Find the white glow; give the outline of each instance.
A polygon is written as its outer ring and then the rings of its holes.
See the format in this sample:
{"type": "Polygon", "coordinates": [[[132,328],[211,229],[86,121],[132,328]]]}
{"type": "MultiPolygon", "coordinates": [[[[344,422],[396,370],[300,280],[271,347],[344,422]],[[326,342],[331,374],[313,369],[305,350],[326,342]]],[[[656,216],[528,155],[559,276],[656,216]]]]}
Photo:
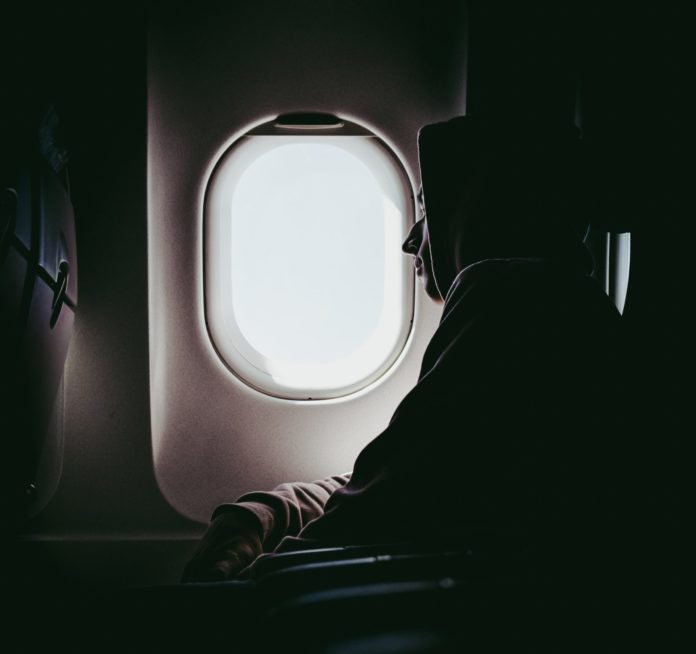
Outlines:
{"type": "Polygon", "coordinates": [[[618,234],[607,234],[607,243],[606,291],[614,302],[619,312],[623,314],[627,293],[629,280],[631,253],[631,233],[620,233],[618,234]]]}
{"type": "Polygon", "coordinates": [[[412,272],[399,248],[410,221],[410,199],[403,175],[382,146],[371,137],[301,136],[255,136],[246,138],[226,154],[211,181],[206,202],[206,309],[209,325],[217,349],[235,373],[255,387],[275,395],[294,398],[334,397],[355,391],[375,380],[392,364],[405,343],[412,314],[412,272]]]}

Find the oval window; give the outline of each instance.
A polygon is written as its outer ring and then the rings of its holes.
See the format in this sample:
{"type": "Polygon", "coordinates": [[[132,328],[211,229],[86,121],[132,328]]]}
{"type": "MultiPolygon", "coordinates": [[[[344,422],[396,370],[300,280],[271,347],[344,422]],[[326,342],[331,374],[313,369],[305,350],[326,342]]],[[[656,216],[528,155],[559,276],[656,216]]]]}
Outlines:
{"type": "Polygon", "coordinates": [[[324,399],[350,394],[374,382],[392,366],[406,343],[413,314],[413,269],[399,248],[413,221],[413,195],[409,179],[394,153],[377,136],[347,121],[307,120],[302,125],[276,120],[253,130],[234,143],[220,159],[209,181],[205,201],[205,300],[207,325],[215,348],[230,370],[246,383],[263,392],[288,399],[324,399]]]}

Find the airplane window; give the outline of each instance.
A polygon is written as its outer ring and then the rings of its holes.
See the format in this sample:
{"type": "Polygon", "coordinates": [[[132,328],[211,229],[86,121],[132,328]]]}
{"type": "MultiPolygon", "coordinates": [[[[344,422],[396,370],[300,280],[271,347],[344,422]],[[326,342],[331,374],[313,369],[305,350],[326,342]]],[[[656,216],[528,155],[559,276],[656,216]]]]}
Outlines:
{"type": "Polygon", "coordinates": [[[630,268],[631,238],[630,233],[606,234],[606,257],[605,290],[622,314],[624,309],[628,287],[630,268]]]}
{"type": "Polygon", "coordinates": [[[270,134],[253,132],[236,142],[223,156],[213,172],[206,194],[206,320],[214,346],[231,371],[246,383],[268,394],[291,399],[322,399],[342,396],[356,391],[375,381],[391,367],[406,343],[413,314],[413,271],[399,249],[413,219],[412,187],[398,160],[382,141],[370,133],[325,134],[326,125],[283,133],[276,123],[270,134]]]}

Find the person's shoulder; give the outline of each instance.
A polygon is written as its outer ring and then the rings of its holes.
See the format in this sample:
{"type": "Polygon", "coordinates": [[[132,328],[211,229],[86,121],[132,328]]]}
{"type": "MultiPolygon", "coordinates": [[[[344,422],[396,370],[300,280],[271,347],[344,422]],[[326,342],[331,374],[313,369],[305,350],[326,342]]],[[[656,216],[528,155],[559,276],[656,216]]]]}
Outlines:
{"type": "Polygon", "coordinates": [[[463,269],[454,281],[446,297],[446,305],[457,302],[463,295],[476,296],[483,291],[488,292],[501,292],[525,285],[546,278],[554,278],[554,272],[548,261],[541,259],[501,258],[499,259],[485,259],[472,264],[463,269]]]}
{"type": "Polygon", "coordinates": [[[470,311],[504,312],[518,306],[539,306],[550,307],[558,304],[578,306],[587,304],[601,306],[611,304],[598,283],[587,274],[581,272],[562,262],[541,258],[504,258],[483,260],[475,263],[460,272],[447,295],[443,316],[466,309],[470,311]]]}
{"type": "Polygon", "coordinates": [[[509,304],[516,295],[512,288],[513,280],[517,277],[515,261],[507,259],[487,259],[475,263],[462,270],[455,279],[446,296],[440,325],[467,324],[474,319],[480,321],[484,316],[494,314],[498,310],[509,304]]]}

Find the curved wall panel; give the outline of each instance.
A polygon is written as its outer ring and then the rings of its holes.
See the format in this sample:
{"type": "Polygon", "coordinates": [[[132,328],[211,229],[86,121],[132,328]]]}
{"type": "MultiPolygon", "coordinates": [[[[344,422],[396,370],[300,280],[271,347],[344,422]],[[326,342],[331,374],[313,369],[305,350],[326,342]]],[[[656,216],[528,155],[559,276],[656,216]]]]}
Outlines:
{"type": "Polygon", "coordinates": [[[396,2],[369,3],[370,12],[349,5],[323,12],[309,11],[316,3],[274,4],[273,11],[258,12],[257,4],[236,2],[231,9],[194,16],[158,15],[151,18],[148,73],[148,221],[151,421],[155,474],[164,496],[181,514],[205,522],[216,504],[234,499],[239,493],[289,480],[309,480],[349,470],[358,451],[385,426],[399,401],[415,382],[422,354],[440,311],[417,290],[413,333],[397,364],[377,383],[360,392],[334,400],[302,402],[264,396],[233,377],[213,350],[206,332],[203,301],[203,202],[206,183],[221,154],[247,129],[283,113],[312,111],[336,114],[368,126],[398,153],[415,187],[418,183],[416,136],[419,126],[463,112],[465,76],[463,2],[443,2],[437,19],[429,13],[418,20],[396,2]],[[443,25],[442,14],[454,19],[443,25]]]}

